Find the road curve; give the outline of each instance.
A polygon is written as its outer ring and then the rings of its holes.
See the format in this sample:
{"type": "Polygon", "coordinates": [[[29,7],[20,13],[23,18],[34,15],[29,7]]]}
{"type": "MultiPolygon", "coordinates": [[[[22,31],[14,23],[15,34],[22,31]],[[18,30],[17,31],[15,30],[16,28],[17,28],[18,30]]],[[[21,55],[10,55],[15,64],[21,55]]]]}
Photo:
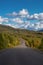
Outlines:
{"type": "Polygon", "coordinates": [[[17,48],[27,48],[26,43],[25,45],[25,40],[21,38],[20,39],[20,45],[14,47],[17,48]]]}
{"type": "Polygon", "coordinates": [[[41,53],[34,50],[30,48],[10,48],[12,49],[7,49],[0,52],[0,65],[43,65],[43,54],[41,54],[41,53]]]}

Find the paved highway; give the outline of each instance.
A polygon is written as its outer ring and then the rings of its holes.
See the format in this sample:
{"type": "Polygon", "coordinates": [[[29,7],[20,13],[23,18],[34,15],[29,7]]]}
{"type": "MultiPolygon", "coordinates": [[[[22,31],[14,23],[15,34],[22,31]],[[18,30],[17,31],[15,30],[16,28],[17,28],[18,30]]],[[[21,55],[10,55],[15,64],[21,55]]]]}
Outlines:
{"type": "Polygon", "coordinates": [[[43,54],[39,53],[41,52],[36,51],[31,48],[19,48],[15,47],[17,48],[12,48],[4,50],[3,49],[0,53],[0,65],[43,65],[43,54]]]}

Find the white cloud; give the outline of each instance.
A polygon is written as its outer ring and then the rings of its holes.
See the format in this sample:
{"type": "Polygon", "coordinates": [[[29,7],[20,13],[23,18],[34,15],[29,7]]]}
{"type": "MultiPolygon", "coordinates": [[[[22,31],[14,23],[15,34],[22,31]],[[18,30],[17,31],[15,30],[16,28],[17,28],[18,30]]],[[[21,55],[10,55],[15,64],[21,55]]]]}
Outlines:
{"type": "Polygon", "coordinates": [[[25,9],[24,9],[20,11],[19,14],[20,15],[28,15],[28,11],[25,9]]]}
{"type": "Polygon", "coordinates": [[[13,18],[12,21],[17,23],[21,23],[19,24],[23,23],[23,19],[22,21],[21,18],[13,18]]]}
{"type": "Polygon", "coordinates": [[[0,15],[0,23],[4,22],[8,22],[8,18],[2,18],[0,15]]]}
{"type": "Polygon", "coordinates": [[[0,22],[3,22],[4,19],[0,16],[0,22]]]}
{"type": "Polygon", "coordinates": [[[39,19],[39,20],[43,20],[43,13],[39,13],[39,17],[38,15],[39,19]]]}
{"type": "Polygon", "coordinates": [[[34,14],[33,16],[33,20],[34,19],[38,20],[38,14],[34,14]]]}
{"type": "Polygon", "coordinates": [[[34,23],[33,26],[30,27],[34,28],[34,30],[38,30],[43,29],[43,22],[42,21],[40,22],[34,23]]]}
{"type": "Polygon", "coordinates": [[[22,17],[27,17],[29,15],[28,10],[24,9],[23,8],[20,12],[19,10],[19,15],[22,17]]]}
{"type": "Polygon", "coordinates": [[[43,21],[41,21],[39,25],[41,29],[42,27],[43,29],[43,21]]]}
{"type": "Polygon", "coordinates": [[[38,15],[39,16],[36,12],[35,14],[29,16],[28,19],[29,20],[39,20],[39,19],[38,15]]]}
{"type": "Polygon", "coordinates": [[[29,16],[28,19],[29,20],[39,20],[37,21],[41,20],[39,21],[43,20],[43,13],[38,13],[40,14],[35,13],[35,14],[29,16]]]}
{"type": "Polygon", "coordinates": [[[35,24],[34,25],[35,30],[38,30],[40,27],[40,22],[39,22],[35,24]]]}
{"type": "Polygon", "coordinates": [[[27,9],[24,9],[20,10],[18,13],[14,12],[6,14],[9,16],[15,16],[24,17],[28,17],[29,15],[28,10],[27,9]]]}
{"type": "Polygon", "coordinates": [[[27,9],[23,9],[18,12],[18,13],[14,11],[14,12],[6,14],[9,16],[19,17],[26,18],[29,20],[43,20],[43,12],[41,13],[35,13],[32,15],[30,15],[27,9]]]}
{"type": "Polygon", "coordinates": [[[30,21],[26,21],[24,27],[26,30],[30,25],[30,21]]]}

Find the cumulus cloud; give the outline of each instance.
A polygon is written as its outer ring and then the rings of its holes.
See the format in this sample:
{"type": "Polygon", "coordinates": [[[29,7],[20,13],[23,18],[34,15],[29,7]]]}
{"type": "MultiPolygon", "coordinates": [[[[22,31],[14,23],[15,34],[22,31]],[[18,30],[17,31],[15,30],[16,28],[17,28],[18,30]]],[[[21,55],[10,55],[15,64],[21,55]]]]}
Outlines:
{"type": "Polygon", "coordinates": [[[0,15],[0,23],[4,22],[8,22],[8,18],[2,18],[0,15]]]}
{"type": "Polygon", "coordinates": [[[23,19],[22,21],[21,18],[15,18],[11,19],[12,21],[20,24],[23,23],[23,19]]]}
{"type": "Polygon", "coordinates": [[[28,11],[25,9],[24,9],[20,11],[19,14],[20,15],[28,15],[28,11]]]}
{"type": "Polygon", "coordinates": [[[40,28],[40,22],[34,24],[34,29],[37,30],[40,28]]]}
{"type": "Polygon", "coordinates": [[[29,15],[28,10],[27,9],[24,9],[20,10],[18,13],[14,12],[6,14],[9,16],[18,16],[23,18],[24,17],[28,17],[29,15]]]}
{"type": "Polygon", "coordinates": [[[28,19],[29,20],[43,20],[43,13],[38,13],[40,14],[35,13],[35,14],[29,16],[28,19]]]}
{"type": "Polygon", "coordinates": [[[39,13],[39,17],[38,15],[39,19],[39,20],[43,20],[43,13],[39,13]]]}
{"type": "Polygon", "coordinates": [[[31,24],[31,28],[33,28],[33,30],[38,30],[43,29],[43,21],[42,21],[40,22],[39,22],[31,24]]]}
{"type": "Polygon", "coordinates": [[[28,10],[24,9],[20,11],[19,14],[21,17],[27,17],[29,15],[28,10]]]}
{"type": "Polygon", "coordinates": [[[36,14],[31,15],[30,18],[30,19],[37,20],[38,20],[38,14],[34,13],[36,14]]]}
{"type": "Polygon", "coordinates": [[[39,29],[43,28],[43,22],[39,22],[36,27],[41,28],[39,29]]]}
{"type": "Polygon", "coordinates": [[[11,16],[18,17],[18,16],[23,18],[27,18],[29,20],[43,20],[43,13],[35,13],[32,15],[30,15],[27,9],[23,9],[18,12],[18,13],[14,11],[15,12],[9,13],[6,15],[11,16]]]}

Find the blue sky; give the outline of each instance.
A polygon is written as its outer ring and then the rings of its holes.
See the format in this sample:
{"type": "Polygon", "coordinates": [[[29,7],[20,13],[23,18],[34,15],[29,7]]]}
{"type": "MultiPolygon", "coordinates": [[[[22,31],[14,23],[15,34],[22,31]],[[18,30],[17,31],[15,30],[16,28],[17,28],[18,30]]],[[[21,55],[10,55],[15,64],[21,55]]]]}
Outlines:
{"type": "Polygon", "coordinates": [[[36,30],[37,29],[43,28],[43,0],[0,0],[0,24],[8,24],[14,27],[20,28],[24,28],[33,27],[34,30],[34,26],[36,30]],[[15,12],[17,14],[16,17],[13,13],[15,12]],[[19,12],[23,11],[22,12],[22,13],[19,12]],[[22,23],[17,23],[20,22],[22,23]],[[23,12],[24,12],[24,13],[23,14],[23,12]],[[21,14],[22,14],[22,15],[21,16],[21,14]],[[9,17],[9,15],[10,15],[10,16],[9,17]],[[26,17],[23,17],[24,16],[26,17]],[[28,17],[27,18],[27,16],[28,16],[28,17]],[[24,24],[24,22],[25,22],[25,23],[24,24]],[[28,24],[28,25],[27,26],[27,24],[28,24]],[[41,25],[40,26],[40,24],[41,24],[41,25]],[[16,22],[16,21],[17,21],[17,22],[16,22]]]}
{"type": "Polygon", "coordinates": [[[0,15],[5,15],[3,14],[15,11],[18,11],[24,8],[25,9],[29,9],[27,10],[31,13],[30,14],[36,13],[39,12],[37,13],[43,12],[43,0],[0,0],[0,15]]]}

